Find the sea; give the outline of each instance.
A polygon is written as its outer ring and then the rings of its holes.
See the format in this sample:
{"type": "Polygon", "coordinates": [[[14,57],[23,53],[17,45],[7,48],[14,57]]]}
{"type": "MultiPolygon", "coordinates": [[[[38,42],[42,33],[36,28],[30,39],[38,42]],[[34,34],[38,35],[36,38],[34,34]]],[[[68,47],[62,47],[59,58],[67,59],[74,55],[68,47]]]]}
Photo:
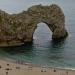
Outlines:
{"type": "Polygon", "coordinates": [[[51,31],[46,24],[41,22],[42,23],[37,24],[37,28],[34,33],[33,36],[33,42],[29,44],[28,43],[21,46],[11,47],[4,48],[0,47],[0,58],[10,59],[15,61],[17,60],[27,62],[34,64],[46,66],[57,67],[66,68],[70,68],[75,69],[75,0],[0,0],[0,9],[7,12],[7,13],[12,14],[16,14],[26,10],[31,6],[34,5],[42,4],[43,5],[47,5],[56,4],[60,6],[63,11],[65,15],[65,26],[67,30],[69,35],[68,36],[66,39],[59,41],[53,41],[52,38],[52,33],[51,31]]]}

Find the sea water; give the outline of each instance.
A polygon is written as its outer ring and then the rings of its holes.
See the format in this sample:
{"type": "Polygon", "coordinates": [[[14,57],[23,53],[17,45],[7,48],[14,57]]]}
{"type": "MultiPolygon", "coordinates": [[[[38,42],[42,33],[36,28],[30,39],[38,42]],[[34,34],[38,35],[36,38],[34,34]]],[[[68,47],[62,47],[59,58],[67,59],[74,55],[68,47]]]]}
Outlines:
{"type": "Polygon", "coordinates": [[[34,64],[49,66],[56,67],[62,67],[71,68],[75,68],[75,0],[0,0],[0,9],[5,11],[11,14],[16,13],[18,13],[24,10],[25,10],[29,9],[27,8],[33,5],[40,4],[47,5],[54,4],[58,4],[62,9],[65,15],[65,26],[69,34],[69,36],[65,39],[61,41],[52,41],[51,36],[52,38],[52,33],[50,29],[48,28],[46,24],[42,23],[37,24],[37,28],[34,33],[33,38],[33,43],[29,44],[26,44],[22,46],[18,47],[1,48],[0,49],[0,58],[6,58],[14,60],[18,60],[28,62],[30,62],[34,64]]]}

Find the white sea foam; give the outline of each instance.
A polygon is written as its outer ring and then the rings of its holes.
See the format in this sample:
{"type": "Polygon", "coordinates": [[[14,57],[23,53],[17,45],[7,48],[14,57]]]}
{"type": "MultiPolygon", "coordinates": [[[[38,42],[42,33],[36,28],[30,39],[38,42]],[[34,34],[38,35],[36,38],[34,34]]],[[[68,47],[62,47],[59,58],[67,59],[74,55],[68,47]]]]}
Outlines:
{"type": "Polygon", "coordinates": [[[60,69],[71,70],[75,70],[75,68],[63,67],[55,67],[56,69],[60,69]]]}

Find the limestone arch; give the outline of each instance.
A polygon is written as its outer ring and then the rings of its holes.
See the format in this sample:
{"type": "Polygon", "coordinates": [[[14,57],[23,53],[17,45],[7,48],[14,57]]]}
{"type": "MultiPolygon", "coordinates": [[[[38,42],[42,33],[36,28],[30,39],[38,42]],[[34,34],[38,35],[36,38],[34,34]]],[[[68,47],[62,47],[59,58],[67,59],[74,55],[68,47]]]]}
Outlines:
{"type": "Polygon", "coordinates": [[[29,12],[32,16],[34,20],[33,19],[31,23],[30,21],[30,25],[32,25],[32,26],[29,31],[31,30],[32,31],[27,34],[31,33],[29,37],[30,40],[34,39],[33,38],[33,34],[36,28],[37,28],[37,24],[42,22],[46,24],[47,26],[48,24],[48,26],[52,32],[52,39],[58,40],[59,39],[65,38],[68,34],[65,27],[65,16],[63,12],[59,6],[55,4],[51,4],[53,5],[47,6],[37,5],[33,6],[27,10],[29,11],[29,12]]]}
{"type": "Polygon", "coordinates": [[[33,34],[36,28],[37,28],[37,24],[41,22],[46,23],[52,32],[52,39],[61,40],[59,39],[65,38],[68,34],[65,27],[65,16],[62,10],[58,5],[54,4],[53,4],[49,6],[35,5],[31,7],[26,11],[24,11],[18,14],[13,14],[11,15],[5,12],[0,10],[0,44],[2,45],[4,44],[5,46],[20,45],[25,43],[23,42],[31,42],[33,39],[33,34]]]}

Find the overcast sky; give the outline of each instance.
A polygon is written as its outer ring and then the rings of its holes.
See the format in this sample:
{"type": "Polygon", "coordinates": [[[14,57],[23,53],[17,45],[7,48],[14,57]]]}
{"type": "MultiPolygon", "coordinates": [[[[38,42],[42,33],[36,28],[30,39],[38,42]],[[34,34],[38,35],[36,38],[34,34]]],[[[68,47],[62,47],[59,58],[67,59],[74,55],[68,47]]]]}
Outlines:
{"type": "MultiPolygon", "coordinates": [[[[71,7],[75,5],[75,0],[0,0],[0,9],[1,9],[9,13],[17,13],[23,11],[21,10],[25,10],[29,7],[33,5],[40,4],[46,5],[55,4],[59,4],[57,5],[61,6],[61,9],[62,7],[64,11],[67,7],[67,10],[71,5],[71,7]]],[[[73,9],[73,8],[72,7],[72,9],[73,9]]]]}

